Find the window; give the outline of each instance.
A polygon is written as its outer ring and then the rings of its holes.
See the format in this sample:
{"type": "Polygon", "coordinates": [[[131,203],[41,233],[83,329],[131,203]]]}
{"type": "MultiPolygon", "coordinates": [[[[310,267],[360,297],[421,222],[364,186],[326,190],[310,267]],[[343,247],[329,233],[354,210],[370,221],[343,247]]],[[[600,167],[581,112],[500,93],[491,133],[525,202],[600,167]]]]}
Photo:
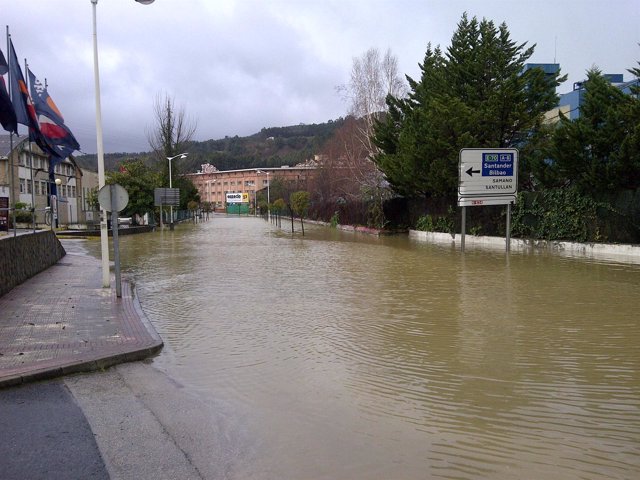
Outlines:
{"type": "Polygon", "coordinates": [[[39,181],[35,181],[34,186],[35,184],[35,195],[40,195],[40,183],[39,181]]]}
{"type": "Polygon", "coordinates": [[[48,193],[47,188],[47,183],[45,181],[41,181],[41,190],[43,195],[46,195],[48,193]]]}
{"type": "Polygon", "coordinates": [[[28,194],[32,194],[32,185],[31,181],[27,181],[26,184],[27,182],[27,192],[28,194]]]}
{"type": "Polygon", "coordinates": [[[76,196],[76,186],[72,186],[71,189],[72,187],[72,192],[71,196],[75,198],[76,196]]]}
{"type": "Polygon", "coordinates": [[[26,191],[26,184],[25,179],[21,178],[19,180],[19,192],[21,193],[25,193],[26,191]]]}

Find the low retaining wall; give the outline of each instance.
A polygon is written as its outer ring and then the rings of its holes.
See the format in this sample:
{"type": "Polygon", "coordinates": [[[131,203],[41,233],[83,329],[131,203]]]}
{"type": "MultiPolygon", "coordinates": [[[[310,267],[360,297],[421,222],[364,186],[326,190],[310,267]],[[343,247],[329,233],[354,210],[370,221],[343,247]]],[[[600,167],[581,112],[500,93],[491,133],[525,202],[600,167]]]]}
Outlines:
{"type": "MultiPolygon", "coordinates": [[[[582,257],[636,264],[640,264],[640,245],[618,244],[583,243],[559,241],[536,240],[512,238],[510,245],[511,251],[548,251],[567,256],[582,257]]],[[[429,232],[410,230],[409,234],[410,238],[436,244],[460,247],[461,235],[435,232],[429,232]]],[[[502,237],[497,237],[465,235],[465,248],[485,248],[506,250],[506,239],[502,237]]]]}
{"type": "Polygon", "coordinates": [[[12,236],[0,237],[0,297],[18,285],[54,264],[67,253],[52,230],[45,230],[34,233],[12,236]]]}
{"type": "MultiPolygon", "coordinates": [[[[57,232],[57,235],[62,238],[71,237],[81,238],[90,237],[100,237],[101,234],[99,229],[85,229],[83,230],[66,230],[57,232]]],[[[156,226],[135,226],[131,227],[118,229],[118,234],[119,236],[136,234],[149,232],[154,230],[156,226]]],[[[108,235],[110,238],[113,234],[112,229],[108,229],[108,235]]]]}
{"type": "MultiPolygon", "coordinates": [[[[332,227],[330,222],[328,222],[317,220],[304,219],[304,222],[308,224],[321,225],[326,227],[335,228],[342,231],[362,233],[375,236],[406,234],[408,230],[390,230],[378,229],[364,226],[346,225],[338,224],[334,227],[332,227]]],[[[295,218],[294,222],[300,223],[299,218],[295,218]]],[[[289,222],[291,217],[283,217],[281,218],[286,218],[289,222]]]]}

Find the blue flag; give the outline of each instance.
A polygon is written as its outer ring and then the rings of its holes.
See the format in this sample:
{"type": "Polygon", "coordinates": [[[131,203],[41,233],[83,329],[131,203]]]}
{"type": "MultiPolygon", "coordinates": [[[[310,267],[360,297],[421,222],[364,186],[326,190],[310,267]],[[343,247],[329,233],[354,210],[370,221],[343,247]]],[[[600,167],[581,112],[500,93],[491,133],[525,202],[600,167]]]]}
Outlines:
{"type": "Polygon", "coordinates": [[[38,126],[34,108],[30,98],[28,92],[12,41],[10,39],[9,46],[9,80],[11,87],[11,97],[18,123],[39,131],[39,126],[38,126]]]}
{"type": "Polygon", "coordinates": [[[79,150],[80,146],[72,133],[64,123],[63,117],[53,100],[49,95],[45,86],[37,78],[30,69],[28,71],[31,94],[41,133],[47,142],[53,149],[57,158],[53,159],[54,163],[58,160],[60,161],[67,157],[76,150],[79,150]]]}

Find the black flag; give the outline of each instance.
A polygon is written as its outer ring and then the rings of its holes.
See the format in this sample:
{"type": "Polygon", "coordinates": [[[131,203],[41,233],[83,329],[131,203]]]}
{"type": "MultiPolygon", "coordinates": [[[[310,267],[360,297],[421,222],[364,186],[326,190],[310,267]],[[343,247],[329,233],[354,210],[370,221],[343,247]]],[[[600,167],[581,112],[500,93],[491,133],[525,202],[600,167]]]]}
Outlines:
{"type": "Polygon", "coordinates": [[[0,123],[5,130],[17,134],[17,121],[16,114],[5,84],[3,75],[8,72],[8,65],[2,52],[0,49],[0,123]]]}

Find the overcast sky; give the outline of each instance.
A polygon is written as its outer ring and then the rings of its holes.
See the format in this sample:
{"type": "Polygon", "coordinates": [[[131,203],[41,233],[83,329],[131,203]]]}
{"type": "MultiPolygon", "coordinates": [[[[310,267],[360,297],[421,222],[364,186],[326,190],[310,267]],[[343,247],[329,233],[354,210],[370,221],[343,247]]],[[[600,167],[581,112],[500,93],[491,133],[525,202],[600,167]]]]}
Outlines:
{"type": "MultiPolygon", "coordinates": [[[[583,80],[586,70],[595,65],[606,73],[625,73],[625,80],[632,78],[627,69],[636,66],[640,58],[640,0],[234,0],[157,0],[147,7],[130,0],[98,0],[97,19],[105,152],[136,152],[149,150],[146,133],[153,125],[153,98],[160,93],[171,95],[197,123],[196,141],[250,135],[265,127],[325,122],[345,115],[348,107],[336,92],[336,86],[347,83],[352,61],[369,48],[390,49],[397,56],[401,73],[416,77],[428,43],[447,47],[463,12],[507,24],[513,40],[537,45],[531,62],[550,63],[555,59],[569,77],[558,93],[571,90],[573,82],[583,80]]],[[[20,62],[26,58],[30,68],[41,81],[47,78],[49,92],[80,143],[83,152],[96,153],[92,28],[92,6],[90,0],[0,0],[0,18],[9,28],[20,62]]],[[[6,55],[6,43],[0,40],[0,47],[6,55]]]]}

